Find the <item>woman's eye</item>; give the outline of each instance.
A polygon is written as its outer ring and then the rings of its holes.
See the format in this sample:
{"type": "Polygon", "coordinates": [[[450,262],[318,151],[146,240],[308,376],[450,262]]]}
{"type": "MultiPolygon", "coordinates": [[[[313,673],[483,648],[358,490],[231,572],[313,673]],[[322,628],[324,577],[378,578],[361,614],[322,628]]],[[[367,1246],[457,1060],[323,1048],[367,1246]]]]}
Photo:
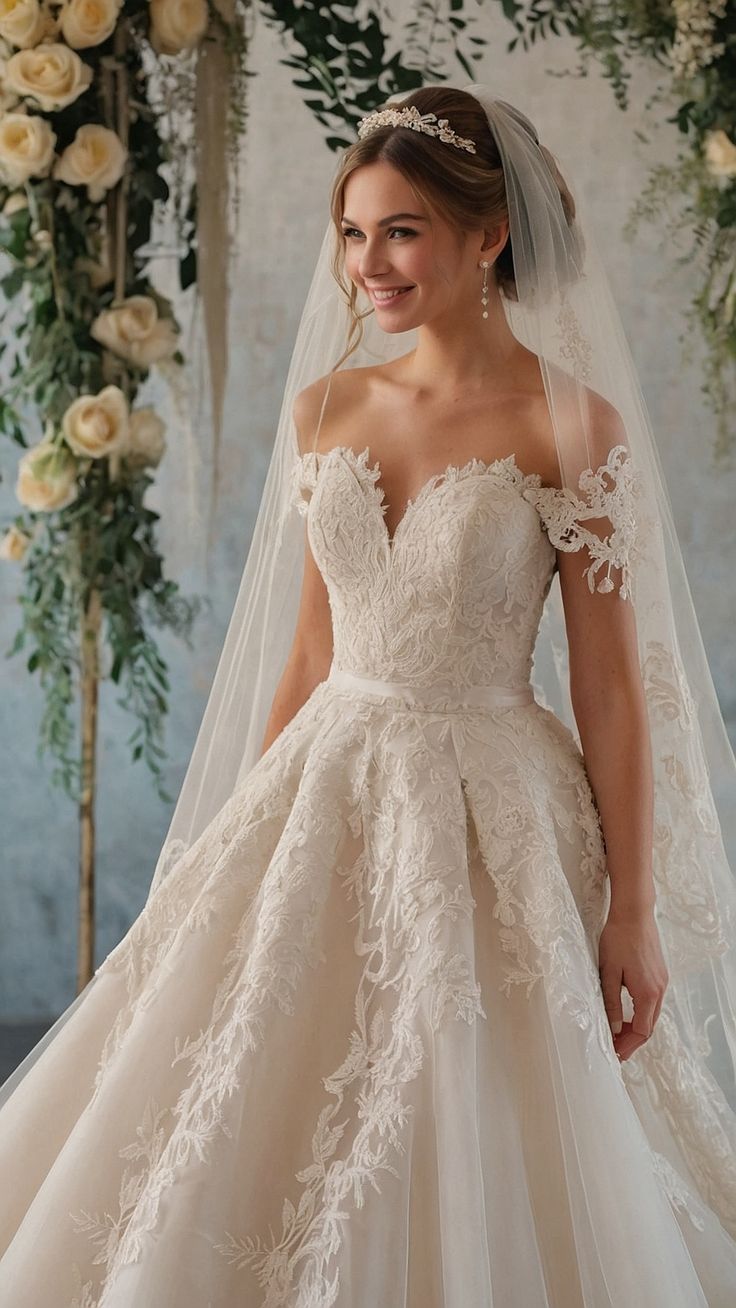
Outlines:
{"type": "MultiPolygon", "coordinates": [[[[398,232],[404,235],[413,236],[417,234],[414,230],[405,228],[394,227],[389,229],[389,233],[394,233],[398,232]]],[[[347,237],[354,233],[361,235],[359,229],[353,228],[343,228],[343,235],[347,237]]]]}

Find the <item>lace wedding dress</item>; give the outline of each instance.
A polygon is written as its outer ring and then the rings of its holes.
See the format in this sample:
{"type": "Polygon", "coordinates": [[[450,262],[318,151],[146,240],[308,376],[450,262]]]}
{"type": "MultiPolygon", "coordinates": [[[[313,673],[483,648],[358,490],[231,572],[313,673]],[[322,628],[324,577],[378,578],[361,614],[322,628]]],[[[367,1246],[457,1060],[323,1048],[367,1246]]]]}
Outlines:
{"type": "MultiPolygon", "coordinates": [[[[102,963],[84,1000],[21,1080],[0,1114],[0,1173],[3,1179],[0,1303],[3,1308],[607,1308],[732,1308],[736,1302],[736,1172],[733,1113],[705,1066],[682,1047],[666,1003],[650,1040],[622,1065],[614,1052],[598,979],[597,944],[609,901],[602,834],[582,756],[568,728],[533,695],[532,659],[543,603],[551,583],[566,501],[508,458],[453,467],[426,483],[389,539],[378,466],[343,446],[298,459],[293,508],[307,515],[312,549],[329,589],[334,631],[333,667],[156,891],[124,939],[102,963]]],[[[605,470],[616,481],[626,469],[613,450],[605,470]]]]}

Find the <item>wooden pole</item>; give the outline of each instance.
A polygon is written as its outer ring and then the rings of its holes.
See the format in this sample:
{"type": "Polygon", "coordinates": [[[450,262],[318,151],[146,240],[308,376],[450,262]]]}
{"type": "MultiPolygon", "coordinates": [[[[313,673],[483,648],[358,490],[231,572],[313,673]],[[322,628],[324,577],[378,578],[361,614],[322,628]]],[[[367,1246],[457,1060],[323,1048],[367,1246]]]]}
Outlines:
{"type": "MultiPolygon", "coordinates": [[[[100,590],[92,580],[82,621],[81,640],[81,747],[82,781],[79,809],[80,834],[77,995],[94,975],[95,937],[95,810],[97,763],[97,738],[102,602],[100,590]]],[[[117,132],[124,146],[128,146],[128,82],[124,59],[127,43],[127,24],[123,18],[116,29],[114,45],[115,57],[102,69],[102,97],[104,118],[117,132]]],[[[122,302],[126,290],[128,169],[113,192],[109,195],[106,208],[109,256],[115,276],[115,301],[122,302]]],[[[120,365],[108,351],[103,354],[102,369],[106,382],[118,381],[120,365]]],[[[109,476],[112,484],[119,474],[119,455],[110,456],[109,476]]],[[[82,535],[79,548],[85,550],[85,541],[82,535]]]]}
{"type": "Polygon", "coordinates": [[[92,586],[82,621],[81,664],[82,786],[79,809],[80,827],[80,858],[77,993],[88,983],[94,972],[95,917],[95,815],[94,811],[96,784],[98,699],[99,681],[99,641],[102,608],[100,591],[92,586]]]}

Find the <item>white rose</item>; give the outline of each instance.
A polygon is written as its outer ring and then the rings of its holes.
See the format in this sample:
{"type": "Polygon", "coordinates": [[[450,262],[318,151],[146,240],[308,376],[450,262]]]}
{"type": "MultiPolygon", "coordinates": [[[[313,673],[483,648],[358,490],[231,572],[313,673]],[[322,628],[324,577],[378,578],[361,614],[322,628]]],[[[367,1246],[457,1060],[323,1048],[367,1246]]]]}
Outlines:
{"type": "Polygon", "coordinates": [[[708,170],[714,176],[732,177],[736,176],[736,146],[730,139],[725,131],[717,130],[707,134],[705,144],[705,158],[708,170]]]}
{"type": "Polygon", "coordinates": [[[46,19],[38,0],[0,0],[0,35],[15,47],[28,48],[37,45],[45,35],[46,27],[46,19]]]}
{"type": "Polygon", "coordinates": [[[144,466],[158,466],[166,446],[164,435],[166,425],[151,407],[144,407],[133,412],[130,417],[129,444],[125,456],[127,463],[144,466]]]}
{"type": "Polygon", "coordinates": [[[43,177],[49,173],[53,162],[56,136],[47,120],[39,116],[21,113],[9,113],[0,118],[0,174],[7,185],[17,186],[24,185],[30,177],[43,177]]]}
{"type": "Polygon", "coordinates": [[[89,86],[92,80],[92,69],[69,47],[61,43],[42,43],[34,48],[19,51],[7,61],[5,72],[6,87],[25,97],[33,97],[43,111],[50,112],[66,107],[77,99],[89,86]]]}
{"type": "Polygon", "coordinates": [[[114,32],[123,0],[68,0],[60,16],[60,29],[67,44],[76,49],[100,45],[114,32]]]}
{"type": "Polygon", "coordinates": [[[118,355],[142,367],[173,354],[178,346],[178,339],[174,332],[174,325],[171,319],[159,319],[156,302],[149,296],[137,295],[129,297],[118,307],[103,310],[92,323],[90,330],[92,337],[118,355]]]}
{"type": "Polygon", "coordinates": [[[54,178],[73,186],[87,186],[89,199],[93,202],[100,201],[108,190],[118,182],[123,173],[128,153],[115,132],[99,124],[85,124],[79,128],[74,139],[58,159],[53,171],[54,178]]]}
{"type": "Polygon", "coordinates": [[[101,458],[115,452],[125,453],[128,441],[128,406],[126,398],[121,389],[114,385],[108,385],[96,395],[80,395],[66,410],[62,419],[62,429],[68,445],[75,454],[88,458],[101,458]]]}
{"type": "Polygon", "coordinates": [[[70,451],[62,445],[55,445],[45,440],[27,451],[20,460],[16,490],[17,497],[24,506],[34,511],[50,511],[66,507],[77,498],[78,493],[76,461],[70,451]]]}
{"type": "Polygon", "coordinates": [[[31,541],[30,537],[13,525],[8,530],[0,542],[0,559],[11,561],[21,561],[31,541]]]}
{"type": "Polygon", "coordinates": [[[206,0],[150,0],[151,31],[150,36],[151,45],[158,54],[175,55],[198,44],[207,30],[209,18],[206,0]]]}

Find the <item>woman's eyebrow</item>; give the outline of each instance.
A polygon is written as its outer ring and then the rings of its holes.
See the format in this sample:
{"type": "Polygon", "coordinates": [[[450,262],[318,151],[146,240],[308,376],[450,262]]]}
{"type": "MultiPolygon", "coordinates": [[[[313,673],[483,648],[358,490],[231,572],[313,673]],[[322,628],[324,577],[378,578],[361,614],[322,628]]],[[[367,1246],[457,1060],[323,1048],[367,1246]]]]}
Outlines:
{"type": "MultiPolygon", "coordinates": [[[[421,222],[426,221],[426,216],[409,213],[396,213],[380,220],[377,225],[380,227],[385,226],[392,222],[402,219],[407,219],[421,222]]],[[[350,226],[360,226],[348,218],[343,216],[341,221],[350,226]]]]}

